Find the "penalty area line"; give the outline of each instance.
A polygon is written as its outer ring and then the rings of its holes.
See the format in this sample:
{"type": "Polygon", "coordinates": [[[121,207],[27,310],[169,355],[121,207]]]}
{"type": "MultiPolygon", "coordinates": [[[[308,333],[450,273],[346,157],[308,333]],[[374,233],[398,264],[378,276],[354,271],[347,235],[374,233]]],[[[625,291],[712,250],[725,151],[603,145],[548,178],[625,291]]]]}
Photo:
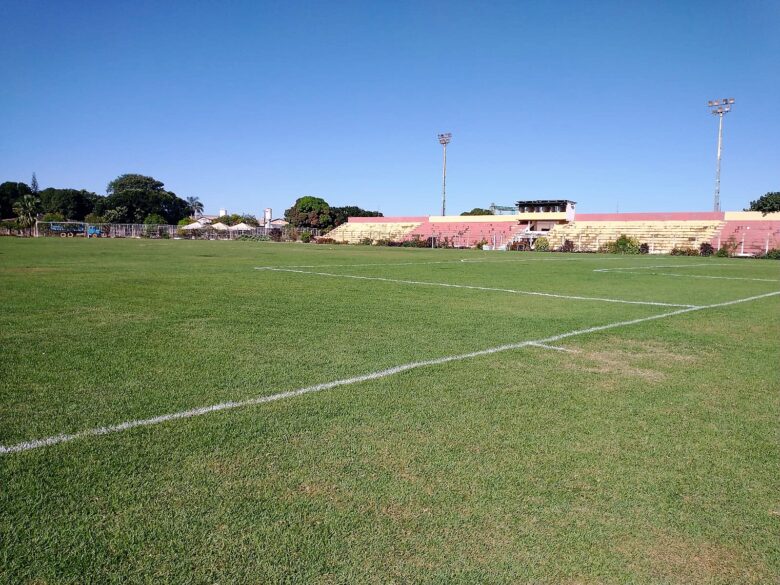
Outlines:
{"type": "Polygon", "coordinates": [[[362,375],[315,385],[284,392],[237,401],[232,401],[148,418],[129,421],[114,425],[104,426],[85,430],[71,434],[63,434],[22,442],[8,446],[0,445],[0,454],[13,454],[72,441],[83,438],[101,436],[121,432],[135,428],[155,425],[171,421],[272,402],[368,381],[380,379],[411,370],[465,360],[531,346],[548,346],[558,341],[572,337],[629,326],[702,310],[729,306],[779,295],[780,291],[709,305],[689,307],[655,315],[577,330],[538,339],[524,341],[502,345],[477,351],[404,364],[362,375]]]}

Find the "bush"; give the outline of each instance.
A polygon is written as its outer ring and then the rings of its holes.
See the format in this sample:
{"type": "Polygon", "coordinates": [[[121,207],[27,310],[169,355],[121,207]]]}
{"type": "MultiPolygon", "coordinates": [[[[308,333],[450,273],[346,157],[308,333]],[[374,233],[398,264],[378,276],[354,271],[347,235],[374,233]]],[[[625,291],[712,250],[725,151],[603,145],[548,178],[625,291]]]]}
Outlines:
{"type": "Polygon", "coordinates": [[[563,244],[559,249],[559,252],[569,253],[574,252],[574,243],[570,240],[566,239],[563,244]]]}
{"type": "Polygon", "coordinates": [[[54,212],[52,213],[48,213],[44,215],[41,221],[46,222],[62,222],[67,220],[62,213],[54,212]]]}
{"type": "Polygon", "coordinates": [[[311,241],[312,237],[310,232],[302,232],[300,236],[300,241],[304,243],[308,243],[311,241]]]}
{"type": "Polygon", "coordinates": [[[715,254],[715,256],[720,257],[729,257],[730,255],[729,250],[724,246],[720,247],[715,254]]]}
{"type": "Polygon", "coordinates": [[[714,247],[709,243],[705,242],[700,245],[699,250],[699,254],[704,257],[712,256],[715,252],[714,247]]]}
{"type": "Polygon", "coordinates": [[[605,246],[606,252],[614,254],[640,254],[640,245],[638,239],[623,234],[614,241],[612,242],[608,242],[605,246]]]}
{"type": "Polygon", "coordinates": [[[673,256],[699,256],[699,251],[693,248],[687,247],[679,247],[679,248],[675,246],[670,253],[673,256]]]}
{"type": "Polygon", "coordinates": [[[268,231],[268,235],[271,240],[272,241],[277,242],[281,242],[282,240],[282,230],[279,228],[273,228],[268,231]]]}
{"type": "Polygon", "coordinates": [[[526,240],[521,240],[519,241],[513,242],[506,248],[510,251],[530,251],[530,243],[526,240]]]}
{"type": "Polygon", "coordinates": [[[771,259],[780,260],[780,249],[776,248],[771,248],[773,249],[769,249],[767,253],[763,256],[762,257],[767,259],[771,259]]]}
{"type": "Polygon", "coordinates": [[[646,243],[641,243],[639,249],[639,253],[644,255],[649,254],[649,245],[646,243]]]}
{"type": "Polygon", "coordinates": [[[373,242],[372,238],[368,237],[364,237],[359,240],[358,244],[361,245],[372,246],[373,242]]]}
{"type": "Polygon", "coordinates": [[[482,241],[477,242],[476,247],[477,249],[482,250],[486,244],[487,246],[489,242],[485,239],[481,240],[482,241]]]}
{"type": "Polygon", "coordinates": [[[534,249],[535,251],[544,252],[549,251],[550,246],[549,241],[546,237],[540,237],[536,239],[534,249]]]}
{"type": "Polygon", "coordinates": [[[318,244],[337,244],[337,243],[333,238],[323,237],[319,237],[315,239],[315,243],[318,244]]]}

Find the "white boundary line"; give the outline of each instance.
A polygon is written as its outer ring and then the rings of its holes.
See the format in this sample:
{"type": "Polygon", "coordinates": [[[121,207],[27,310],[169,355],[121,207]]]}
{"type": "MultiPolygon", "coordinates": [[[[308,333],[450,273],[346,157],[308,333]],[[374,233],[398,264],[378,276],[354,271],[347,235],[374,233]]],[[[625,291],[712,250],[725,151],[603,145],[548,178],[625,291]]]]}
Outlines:
{"type": "MultiPolygon", "coordinates": [[[[711,279],[720,279],[746,281],[769,282],[780,282],[780,279],[768,279],[744,277],[730,277],[722,276],[700,275],[658,272],[645,272],[624,270],[620,269],[620,274],[633,274],[658,275],[688,278],[711,279]]],[[[613,270],[599,270],[599,272],[613,272],[613,270]]]]}
{"type": "Polygon", "coordinates": [[[639,270],[643,270],[657,268],[666,268],[668,269],[679,268],[719,266],[732,266],[735,264],[723,263],[690,263],[686,264],[665,264],[659,265],[637,266],[628,267],[606,268],[594,269],[594,272],[609,272],[616,271],[639,270]]]}
{"type": "Polygon", "coordinates": [[[358,376],[315,385],[289,391],[238,401],[232,401],[158,416],[150,418],[127,421],[119,424],[93,428],[70,434],[62,434],[0,447],[0,455],[22,452],[88,437],[112,434],[138,427],[151,426],[174,420],[190,418],[211,413],[267,403],[348,385],[384,378],[413,369],[444,364],[531,346],[542,346],[572,337],[633,325],[701,310],[729,306],[778,295],[780,290],[750,297],[710,305],[690,307],[650,316],[577,330],[544,338],[507,344],[472,352],[404,364],[358,376]]]}
{"type": "Polygon", "coordinates": [[[399,284],[443,287],[496,292],[501,292],[521,295],[536,296],[580,301],[603,302],[637,305],[692,308],[699,307],[696,305],[668,303],[648,301],[635,301],[620,299],[559,294],[520,290],[445,283],[397,279],[332,273],[286,268],[256,267],[256,270],[262,270],[303,274],[350,279],[386,282],[399,284]]]}
{"type": "Polygon", "coordinates": [[[577,351],[569,348],[559,346],[555,346],[539,342],[532,342],[527,345],[531,346],[551,350],[570,353],[578,353],[577,351]]]}

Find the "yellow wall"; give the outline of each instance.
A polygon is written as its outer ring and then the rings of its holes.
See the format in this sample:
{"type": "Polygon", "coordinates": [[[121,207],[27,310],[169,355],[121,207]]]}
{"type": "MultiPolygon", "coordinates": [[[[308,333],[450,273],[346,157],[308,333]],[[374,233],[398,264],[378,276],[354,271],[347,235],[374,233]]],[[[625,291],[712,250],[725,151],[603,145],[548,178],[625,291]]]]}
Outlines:
{"type": "Polygon", "coordinates": [[[733,212],[725,211],[725,221],[759,221],[763,220],[774,221],[780,221],[780,212],[775,212],[764,215],[760,212],[739,212],[735,211],[733,212]]]}

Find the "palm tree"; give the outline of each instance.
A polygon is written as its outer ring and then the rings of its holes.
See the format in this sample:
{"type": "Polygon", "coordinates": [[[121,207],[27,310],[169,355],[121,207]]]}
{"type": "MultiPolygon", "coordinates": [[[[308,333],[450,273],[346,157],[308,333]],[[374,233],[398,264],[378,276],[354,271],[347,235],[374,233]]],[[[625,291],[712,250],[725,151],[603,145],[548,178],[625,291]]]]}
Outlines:
{"type": "Polygon", "coordinates": [[[39,210],[40,200],[32,194],[26,194],[14,203],[13,208],[14,213],[16,213],[18,222],[21,227],[30,229],[35,224],[39,210]]]}
{"type": "Polygon", "coordinates": [[[191,215],[196,217],[202,214],[204,209],[204,205],[200,201],[198,197],[187,197],[186,201],[187,201],[191,215]]]}

